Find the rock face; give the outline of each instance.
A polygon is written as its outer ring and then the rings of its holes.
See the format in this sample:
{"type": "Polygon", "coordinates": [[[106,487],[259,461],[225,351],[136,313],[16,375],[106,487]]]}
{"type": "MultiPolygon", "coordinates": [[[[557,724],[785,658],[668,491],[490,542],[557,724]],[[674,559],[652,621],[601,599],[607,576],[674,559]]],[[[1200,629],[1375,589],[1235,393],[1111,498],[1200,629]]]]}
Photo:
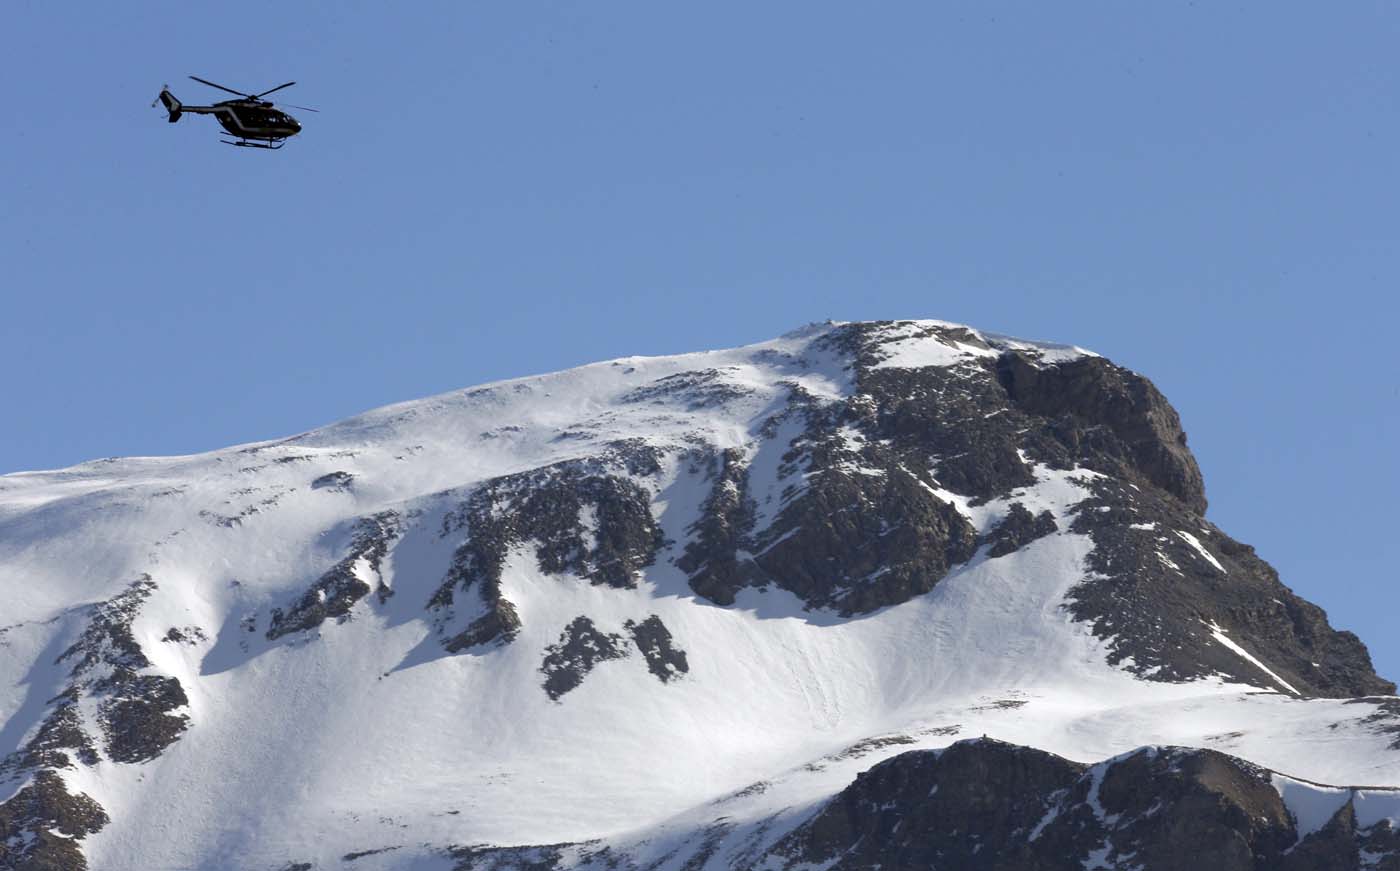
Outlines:
{"type": "Polygon", "coordinates": [[[1095,574],[1072,592],[1069,611],[1112,646],[1110,661],[1155,680],[1183,680],[1212,673],[1309,696],[1345,697],[1395,692],[1395,684],[1376,675],[1364,646],[1352,633],[1332,630],[1322,609],[1297,597],[1250,547],[1237,542],[1175,499],[1108,478],[1093,483],[1094,496],[1083,503],[1072,528],[1092,537],[1095,547],[1087,559],[1095,574]],[[1220,634],[1244,644],[1269,666],[1269,672],[1252,665],[1217,640],[1220,634]]]}
{"type": "MultiPolygon", "coordinates": [[[[1334,869],[1393,868],[1400,862],[1400,829],[1390,817],[1359,825],[1355,789],[1307,830],[1273,782],[1277,775],[1238,758],[1210,750],[1150,746],[1094,765],[1073,762],[1043,751],[984,738],[960,742],[941,750],[903,752],[874,766],[784,834],[781,827],[760,825],[738,850],[724,848],[736,825],[721,818],[663,859],[687,868],[722,867],[748,871],[823,868],[833,871],[859,871],[954,868],[964,871],[1079,871],[1096,868],[1153,871],[1330,871],[1334,869]]],[[[597,842],[505,848],[464,847],[450,850],[458,871],[494,871],[508,869],[607,869],[637,871],[661,864],[627,848],[597,842]]],[[[1400,807],[1400,791],[1386,798],[1400,807]]]]}
{"type": "Polygon", "coordinates": [[[1206,519],[1206,489],[1177,413],[1148,379],[1082,349],[1009,339],[934,320],[816,325],[759,346],[671,358],[632,358],[405,403],[285,440],[185,458],[103,461],[64,471],[0,477],[0,592],[6,607],[0,640],[0,869],[115,867],[261,867],[673,869],[1316,869],[1400,867],[1400,800],[1382,788],[1324,787],[1282,775],[1400,787],[1400,703],[1359,640],[1286,588],[1268,563],[1206,519]]]}
{"type": "Polygon", "coordinates": [[[30,782],[0,804],[0,869],[82,869],[88,866],[76,842],[102,829],[110,820],[100,804],[85,794],[70,792],[59,772],[108,761],[130,765],[156,758],[189,728],[188,699],[178,678],[153,672],[152,663],[132,633],[132,623],[158,584],[145,574],[114,598],[92,607],[87,626],[77,641],[59,655],[54,665],[69,667],[67,689],[48,702],[48,712],[29,742],[0,761],[0,783],[28,777],[30,782]]]}
{"type": "Polygon", "coordinates": [[[1026,412],[1047,421],[1051,434],[1080,465],[1126,481],[1151,485],[1175,497],[1190,510],[1203,515],[1207,505],[1203,478],[1191,453],[1177,413],[1158,390],[1144,378],[1098,357],[1086,357],[1046,367],[1025,353],[1010,350],[997,359],[998,377],[1011,401],[1026,412]]]}
{"type": "Polygon", "coordinates": [[[1319,830],[1300,837],[1295,819],[1271,781],[1272,773],[1216,751],[1181,748],[1148,748],[1091,767],[1036,750],[984,739],[958,743],[942,751],[912,751],[882,762],[860,776],[821,811],[774,846],[766,858],[768,867],[818,866],[835,869],[906,869],[940,867],[1037,871],[1138,867],[1155,871],[1193,871],[1200,868],[1245,871],[1358,868],[1358,853],[1366,848],[1373,868],[1400,861],[1393,824],[1387,819],[1358,831],[1350,800],[1319,830]]]}
{"type": "Polygon", "coordinates": [[[633,642],[642,654],[651,673],[664,683],[677,679],[689,671],[688,659],[685,651],[677,646],[672,635],[660,618],[654,614],[641,622],[627,621],[625,627],[633,642]]]}
{"type": "Polygon", "coordinates": [[[394,593],[383,581],[381,567],[389,549],[401,532],[400,518],[394,512],[384,512],[356,522],[348,555],[316,581],[296,602],[286,609],[274,609],[266,635],[268,640],[274,640],[290,633],[309,630],[319,626],[328,619],[345,619],[356,602],[375,590],[382,602],[394,593]],[[376,582],[373,588],[364,576],[372,577],[376,582]]]}
{"type": "Polygon", "coordinates": [[[1057,531],[1058,525],[1049,511],[1043,511],[1038,515],[1032,515],[1020,502],[1015,502],[1010,505],[1006,516],[998,525],[990,536],[991,544],[987,553],[990,558],[995,558],[1015,552],[1031,542],[1057,531]]]}
{"type": "Polygon", "coordinates": [[[17,871],[77,871],[88,866],[78,847],[77,841],[102,829],[109,820],[102,808],[88,796],[70,794],[57,774],[46,770],[38,773],[31,783],[0,805],[0,867],[17,871]]]}
{"type": "Polygon", "coordinates": [[[622,635],[601,633],[587,617],[578,617],[567,626],[558,643],[548,648],[540,671],[545,675],[544,688],[551,699],[555,700],[579,685],[594,666],[603,661],[622,658],[626,655],[622,635]]]}
{"type": "Polygon", "coordinates": [[[650,510],[651,496],[626,475],[656,472],[656,460],[651,451],[633,444],[618,444],[599,460],[565,463],[533,472],[496,479],[481,487],[444,521],[442,535],[466,531],[466,540],[455,552],[451,568],[428,604],[442,628],[455,616],[458,595],[476,588],[484,612],[463,629],[443,639],[444,648],[455,653],[485,644],[510,642],[521,625],[514,605],[501,594],[500,581],[506,558],[512,548],[529,542],[542,571],[553,574],[573,573],[593,583],[620,588],[635,587],[639,572],[654,561],[663,539],[650,510]]]}
{"type": "MultiPolygon", "coordinates": [[[[1178,681],[1216,675],[1305,695],[1338,697],[1394,692],[1396,685],[1374,674],[1367,652],[1354,635],[1329,628],[1325,614],[1284,587],[1271,567],[1205,519],[1205,487],[1176,411],[1147,379],[1095,356],[1056,361],[1019,346],[995,347],[976,333],[959,327],[866,323],[835,328],[818,343],[848,360],[855,388],[847,398],[822,401],[795,387],[786,406],[766,422],[767,431],[796,430],[778,466],[779,481],[790,482],[764,526],[751,487],[753,458],[732,449],[706,457],[711,489],[680,560],[696,593],[720,605],[732,604],[739,589],[772,585],[794,593],[810,606],[856,616],[927,593],[955,565],[972,558],[979,536],[953,500],[985,503],[1036,483],[1033,467],[1092,471],[1092,496],[1077,507],[1073,531],[1093,537],[1092,578],[1076,591],[1069,611],[1113,646],[1112,660],[1151,680],[1178,681]],[[905,367],[898,350],[912,342],[930,343],[959,354],[951,365],[905,367]],[[1218,642],[1211,626],[1279,668],[1266,673],[1218,642]]],[[[1004,556],[1058,529],[1054,518],[1015,502],[989,537],[988,557],[1004,556]]]]}

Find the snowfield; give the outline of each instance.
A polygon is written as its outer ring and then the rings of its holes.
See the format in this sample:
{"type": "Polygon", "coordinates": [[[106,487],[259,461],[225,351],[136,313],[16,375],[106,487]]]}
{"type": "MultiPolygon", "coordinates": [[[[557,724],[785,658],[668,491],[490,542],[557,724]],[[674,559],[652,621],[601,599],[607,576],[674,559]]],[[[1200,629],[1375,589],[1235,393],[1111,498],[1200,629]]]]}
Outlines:
{"type": "MultiPolygon", "coordinates": [[[[176,677],[187,696],[188,729],[153,759],[134,764],[99,758],[61,771],[69,792],[91,795],[112,820],[81,843],[92,869],[282,868],[294,860],[334,868],[348,852],[380,850],[345,868],[452,868],[444,846],[551,844],[600,840],[658,861],[702,826],[727,816],[736,846],[763,824],[771,842],[881,758],[984,735],[1092,763],[1150,744],[1216,748],[1270,769],[1302,832],[1318,829],[1358,786],[1356,812],[1372,820],[1400,818],[1400,755],[1389,736],[1362,722],[1376,707],[1344,699],[1304,698],[1279,686],[1204,679],[1165,684],[1108,664],[1107,644],[1062,609],[1070,589],[1085,579],[1093,540],[1069,529],[1094,472],[1035,467],[1035,484],[981,504],[924,481],[984,533],[999,524],[1013,501],[1056,518],[1058,530],[996,560],[982,547],[922,597],[848,618],[776,588],[741,590],[730,607],[697,596],[676,564],[711,487],[689,453],[699,444],[744,455],[761,529],[807,484],[782,459],[799,427],[764,427],[797,386],[818,401],[851,395],[852,375],[839,356],[813,343],[830,328],[822,324],[749,348],[667,357],[631,357],[390,406],[298,436],[186,457],[110,459],[0,479],[0,756],[26,746],[70,678],[71,663],[56,660],[82,636],[92,610],[147,574],[157,585],[130,625],[152,673],[176,677]],[[622,439],[660,449],[660,471],[630,476],[646,492],[666,545],[632,590],[542,571],[531,546],[511,548],[499,591],[519,612],[520,632],[510,643],[447,653],[427,604],[449,570],[462,534],[443,536],[450,514],[483,482],[597,454],[622,439]],[[689,671],[661,682],[637,650],[597,662],[578,686],[555,701],[542,690],[541,655],[579,615],[608,635],[656,615],[686,655],[689,671]],[[264,632],[274,608],[286,609],[345,556],[359,519],[390,511],[403,521],[381,565],[362,558],[349,571],[393,596],[360,598],[343,618],[269,641],[264,632]]],[[[991,349],[922,337],[915,321],[891,338],[882,368],[948,367],[1010,347],[1041,351],[1046,366],[1090,352],[978,334],[991,349]]],[[[1272,667],[1214,624],[1200,630],[1267,672],[1272,667]]],[[[1191,530],[1160,530],[1179,539],[1226,572],[1191,530]]],[[[94,735],[99,712],[85,700],[80,716],[94,735]]],[[[0,785],[1,802],[25,784],[19,777],[0,785]]]]}

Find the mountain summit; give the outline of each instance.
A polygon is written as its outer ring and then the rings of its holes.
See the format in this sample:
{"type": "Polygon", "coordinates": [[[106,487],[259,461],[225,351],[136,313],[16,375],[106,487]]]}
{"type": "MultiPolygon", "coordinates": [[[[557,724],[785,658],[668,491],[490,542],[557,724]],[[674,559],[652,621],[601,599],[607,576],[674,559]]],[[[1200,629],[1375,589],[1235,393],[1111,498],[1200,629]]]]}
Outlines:
{"type": "Polygon", "coordinates": [[[665,357],[621,359],[390,406],[300,436],[187,457],[107,459],[59,471],[0,476],[0,868],[186,869],[825,868],[1296,868],[1400,868],[1400,703],[1359,640],[1289,590],[1260,556],[1206,519],[1206,489],[1176,412],[1149,380],[1079,347],[1018,340],[936,320],[814,325],[748,348],[665,357]]]}

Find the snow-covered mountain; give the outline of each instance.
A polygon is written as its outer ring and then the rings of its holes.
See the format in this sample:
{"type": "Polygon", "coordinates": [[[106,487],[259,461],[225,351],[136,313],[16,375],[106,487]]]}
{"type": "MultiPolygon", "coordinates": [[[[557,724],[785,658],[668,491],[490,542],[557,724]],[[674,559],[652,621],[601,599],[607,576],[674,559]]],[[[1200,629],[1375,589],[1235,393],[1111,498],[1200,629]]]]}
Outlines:
{"type": "Polygon", "coordinates": [[[670,357],[621,359],[395,405],[295,437],[186,457],[109,459],[0,481],[0,868],[189,869],[719,868],[750,867],[1148,868],[1400,867],[1400,704],[1358,640],[1283,586],[1267,563],[1205,519],[1205,488],[1174,409],[1147,380],[1081,348],[1015,340],[936,320],[816,325],[752,347],[670,357]]]}

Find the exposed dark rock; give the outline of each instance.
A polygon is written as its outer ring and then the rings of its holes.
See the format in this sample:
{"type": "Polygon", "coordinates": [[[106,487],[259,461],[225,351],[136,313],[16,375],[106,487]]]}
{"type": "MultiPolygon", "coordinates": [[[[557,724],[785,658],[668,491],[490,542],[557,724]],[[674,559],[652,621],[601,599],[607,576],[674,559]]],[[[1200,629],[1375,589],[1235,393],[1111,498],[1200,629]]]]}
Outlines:
{"type": "Polygon", "coordinates": [[[595,583],[626,589],[635,586],[641,570],[652,563],[664,540],[651,512],[651,495],[629,478],[615,473],[654,474],[660,469],[653,448],[623,442],[602,458],[562,463],[518,475],[495,479],[480,487],[444,523],[444,535],[465,528],[468,537],[454,554],[452,567],[428,604],[437,613],[439,626],[445,626],[455,614],[457,593],[476,588],[485,611],[464,630],[444,639],[444,646],[452,653],[485,643],[511,641],[520,625],[514,606],[501,593],[500,584],[505,558],[513,546],[531,541],[541,570],[550,574],[573,574],[595,583]]]}
{"type": "Polygon", "coordinates": [[[554,871],[564,866],[564,849],[576,846],[571,844],[508,847],[474,846],[449,848],[448,854],[456,863],[452,871],[554,871]]]}
{"type": "Polygon", "coordinates": [[[548,646],[540,671],[545,675],[544,688],[551,699],[557,701],[560,697],[578,686],[595,665],[601,662],[626,657],[627,651],[621,635],[600,632],[587,617],[580,616],[572,621],[562,633],[558,644],[548,646]]]}
{"type": "Polygon", "coordinates": [[[356,602],[375,589],[357,574],[357,568],[363,561],[368,572],[377,578],[381,602],[393,592],[384,584],[380,570],[389,549],[402,533],[401,519],[395,512],[383,512],[356,522],[348,555],[325,573],[289,609],[274,608],[266,635],[270,641],[294,632],[316,628],[328,619],[345,619],[356,602]]]}
{"type": "MultiPolygon", "coordinates": [[[[960,742],[942,750],[909,751],[878,763],[794,827],[773,828],[776,817],[754,822],[742,839],[731,838],[739,824],[723,815],[680,839],[663,855],[645,860],[600,842],[529,847],[464,846],[448,850],[459,870],[601,868],[635,871],[643,869],[725,867],[749,871],[821,867],[835,871],[911,871],[936,867],[972,871],[1081,871],[1086,868],[1139,868],[1145,871],[1350,871],[1364,866],[1392,871],[1400,866],[1400,835],[1386,819],[1360,831],[1349,800],[1325,827],[1300,839],[1294,819],[1272,782],[1273,772],[1216,751],[1175,747],[1149,747],[1091,766],[1041,751],[984,738],[960,742]]],[[[904,741],[908,736],[888,736],[874,743],[862,742],[829,759],[847,758],[904,741]]],[[[738,794],[763,792],[762,782],[738,794]]]]}
{"type": "Polygon", "coordinates": [[[0,806],[0,869],[19,871],[81,871],[89,867],[76,842],[102,829],[110,819],[101,806],[85,794],[69,794],[60,776],[50,771],[39,771],[33,780],[0,806]]]}
{"type": "Polygon", "coordinates": [[[1075,808],[1064,829],[1078,834],[1070,839],[1059,833],[1041,849],[1059,859],[1059,864],[1010,864],[1036,848],[1025,845],[1029,835],[1051,812],[1058,797],[1071,790],[1086,768],[1045,752],[987,741],[957,743],[944,751],[912,751],[882,762],[861,775],[821,812],[778,842],[771,852],[791,863],[833,864],[834,868],[1030,868],[1082,868],[1075,856],[1083,857],[1100,829],[1090,808],[1075,808]]]}
{"type": "MultiPolygon", "coordinates": [[[[1367,858],[1369,871],[1400,871],[1400,830],[1387,819],[1383,819],[1368,828],[1357,832],[1358,845],[1362,854],[1367,858]]],[[[1349,801],[1348,810],[1353,805],[1349,801]]]]}
{"type": "Polygon", "coordinates": [[[181,628],[172,626],[160,640],[166,643],[178,643],[192,646],[208,640],[204,630],[196,626],[188,626],[181,628]]]}
{"type": "MultiPolygon", "coordinates": [[[[1361,845],[1359,841],[1353,800],[1348,800],[1321,829],[1311,834],[1284,854],[1275,867],[1282,871],[1347,871],[1361,868],[1361,845]]],[[[1400,863],[1400,851],[1396,851],[1391,859],[1400,863]]],[[[1380,859],[1386,851],[1377,851],[1380,859]]]]}
{"type": "Polygon", "coordinates": [[[53,707],[35,735],[24,747],[0,761],[0,776],[16,771],[50,768],[73,768],[73,762],[67,751],[72,751],[80,762],[89,766],[99,760],[93,739],[84,731],[77,705],[79,694],[77,686],[70,686],[66,691],[50,701],[53,707]]]}
{"type": "Polygon", "coordinates": [[[1006,516],[989,537],[991,544],[987,554],[991,558],[997,558],[1012,553],[1033,541],[1056,532],[1058,528],[1053,516],[1048,510],[1034,516],[1019,501],[1010,505],[1006,516]]]}
{"type": "Polygon", "coordinates": [[[689,528],[692,538],[676,565],[689,575],[689,584],[696,593],[721,605],[733,604],[738,590],[762,580],[762,574],[749,558],[739,556],[747,547],[753,528],[755,507],[748,491],[748,475],[742,452],[736,449],[708,455],[709,477],[714,482],[701,510],[699,519],[689,528]]]}
{"type": "Polygon", "coordinates": [[[99,707],[98,716],[104,736],[107,755],[116,762],[136,763],[153,759],[178,738],[189,725],[189,716],[170,712],[188,705],[188,699],[179,681],[175,677],[156,675],[141,675],[118,670],[113,676],[94,686],[94,690],[105,696],[99,707]]]}
{"type": "Polygon", "coordinates": [[[833,607],[844,615],[864,613],[926,593],[956,564],[970,559],[976,548],[976,531],[952,504],[939,499],[912,472],[889,466],[877,475],[832,466],[823,469],[804,494],[787,505],[769,529],[757,536],[754,563],[768,579],[815,607],[833,607]]]}
{"type": "Polygon", "coordinates": [[[144,673],[152,666],[132,634],[131,625],[143,603],[157,587],[149,575],[144,575],[119,595],[94,607],[88,624],[78,641],[58,656],[57,663],[73,662],[68,689],[50,701],[52,707],[32,739],[0,764],[0,774],[31,770],[71,768],[75,760],[89,766],[98,762],[97,744],[85,725],[78,703],[84,695],[96,701],[96,728],[101,734],[103,752],[115,762],[136,763],[156,757],[189,727],[189,715],[177,711],[189,703],[180,681],[172,676],[144,673]]]}
{"type": "MultiPolygon", "coordinates": [[[[477,646],[491,643],[506,644],[513,640],[522,625],[514,604],[497,593],[488,600],[486,613],[474,620],[463,630],[444,641],[444,648],[450,653],[457,653],[477,646]]],[[[488,586],[482,585],[483,596],[488,595],[488,586]]]]}
{"type": "Polygon", "coordinates": [[[354,474],[342,471],[334,471],[313,479],[311,486],[313,490],[325,489],[337,492],[345,491],[351,489],[355,478],[354,474]]]}
{"type": "Polygon", "coordinates": [[[71,677],[77,678],[102,665],[133,670],[149,667],[150,663],[131,633],[131,625],[145,600],[158,588],[150,575],[144,574],[121,593],[109,600],[94,606],[90,622],[79,639],[59,656],[56,662],[74,661],[71,677]]]}
{"type": "Polygon", "coordinates": [[[679,373],[658,379],[652,383],[637,388],[622,397],[622,402],[631,403],[651,402],[657,404],[676,405],[690,411],[720,406],[726,403],[749,395],[750,391],[725,379],[725,374],[722,370],[709,369],[679,373]]]}
{"type": "Polygon", "coordinates": [[[917,369],[858,369],[858,396],[866,405],[863,416],[872,442],[887,444],[907,469],[925,471],[945,489],[984,502],[1036,482],[1030,465],[1022,458],[1021,449],[1026,442],[1025,431],[1036,423],[1012,406],[997,379],[991,362],[984,361],[955,367],[917,369]]]}
{"type": "Polygon", "coordinates": [[[342,857],[342,862],[351,862],[366,857],[385,853],[400,849],[400,846],[392,846],[351,852],[346,854],[342,857]]]}
{"type": "MultiPolygon", "coordinates": [[[[1068,871],[1091,867],[1138,867],[1155,871],[1262,871],[1279,868],[1302,871],[1357,867],[1358,835],[1342,811],[1328,827],[1298,842],[1295,826],[1267,771],[1216,751],[1179,748],[1148,748],[1092,767],[1074,763],[1044,752],[983,739],[956,744],[942,751],[913,751],[888,759],[862,774],[819,813],[778,842],[767,857],[785,867],[804,862],[834,869],[905,869],[939,867],[993,871],[1068,871]]],[[[1390,832],[1382,832],[1369,841],[1379,845],[1390,832]]]]}
{"type": "Polygon", "coordinates": [[[1081,465],[1133,483],[1153,485],[1176,497],[1188,508],[1202,515],[1207,507],[1202,475],[1190,451],[1177,413],[1149,380],[1098,357],[1083,357],[1048,367],[1021,351],[1007,351],[997,361],[997,373],[1009,397],[1023,410],[1049,421],[1053,435],[1067,447],[1081,465]]]}
{"type": "Polygon", "coordinates": [[[887,747],[912,744],[918,743],[919,739],[912,736],[899,734],[869,738],[858,742],[836,753],[831,754],[804,766],[808,771],[818,771],[823,770],[834,763],[856,758],[860,758],[887,747]]]}
{"type": "Polygon", "coordinates": [[[1095,546],[1086,559],[1093,575],[1071,591],[1068,607],[1076,619],[1091,623],[1094,634],[1109,641],[1111,662],[1147,678],[1176,681],[1218,675],[1239,682],[1286,691],[1279,681],[1213,638],[1214,625],[1303,695],[1338,697],[1393,693],[1396,685],[1375,675],[1367,650],[1353,634],[1331,629],[1322,610],[1296,596],[1280,582],[1275,571],[1247,546],[1236,542],[1180,502],[1159,491],[1100,478],[1085,483],[1095,495],[1079,504],[1072,531],[1091,535],[1095,546]]]}
{"type": "Polygon", "coordinates": [[[735,823],[721,819],[714,822],[700,830],[697,844],[684,864],[680,866],[680,871],[702,871],[714,856],[718,850],[722,842],[735,828],[735,823]]]}
{"type": "Polygon", "coordinates": [[[624,625],[633,642],[643,655],[649,671],[664,683],[677,678],[689,671],[687,656],[685,651],[674,645],[672,635],[658,616],[652,615],[639,623],[629,620],[624,625]]]}
{"type": "Polygon", "coordinates": [[[1297,840],[1293,822],[1276,789],[1270,784],[1269,773],[1242,760],[1215,751],[1168,748],[1141,751],[1102,765],[1097,798],[1103,809],[1108,863],[1141,862],[1145,867],[1170,871],[1193,871],[1203,866],[1223,869],[1275,868],[1281,853],[1297,840]],[[1189,840],[1194,855],[1183,854],[1182,845],[1189,840]]]}
{"type": "MultiPolygon", "coordinates": [[[[1252,549],[1227,537],[1202,517],[1206,493],[1176,412],[1150,381],[1101,358],[1085,356],[1057,361],[1010,343],[988,343],[969,330],[948,325],[877,322],[835,326],[817,340],[817,348],[849,360],[856,390],[848,397],[820,401],[795,387],[787,407],[761,429],[765,438],[776,439],[782,424],[800,420],[804,429],[786,448],[780,468],[781,503],[762,529],[745,453],[732,449],[709,457],[712,488],[677,566],[687,572],[692,590],[719,605],[732,605],[740,589],[774,584],[799,596],[809,607],[829,607],[848,617],[905,601],[930,590],[951,567],[970,558],[977,532],[939,493],[949,491],[978,503],[1006,497],[1035,482],[1032,462],[1057,470],[1090,469],[1108,477],[1085,478],[1096,494],[1081,506],[1072,531],[1093,536],[1095,547],[1088,560],[1095,576],[1073,592],[1070,612],[1110,643],[1113,661],[1148,679],[1174,681],[1213,675],[1283,690],[1282,684],[1214,639],[1209,624],[1217,625],[1302,694],[1336,696],[1393,692],[1393,684],[1376,676],[1364,647],[1352,634],[1331,629],[1323,611],[1291,594],[1252,549]],[[913,340],[943,343],[956,358],[951,365],[888,369],[891,342],[913,340]]],[[[987,537],[993,559],[1056,530],[1053,517],[1013,503],[1003,523],[987,537]]]]}
{"type": "Polygon", "coordinates": [[[919,473],[928,464],[918,456],[905,458],[876,440],[854,448],[842,429],[849,424],[841,407],[823,407],[796,389],[784,416],[805,421],[805,431],[794,439],[781,459],[780,478],[792,481],[774,518],[766,528],[754,531],[754,502],[738,452],[730,451],[719,456],[711,490],[678,566],[689,573],[692,590],[721,605],[732,604],[738,589],[771,583],[798,596],[811,607],[831,607],[846,615],[868,612],[927,592],[953,565],[971,558],[976,546],[976,531],[952,504],[938,497],[919,473]]]}

